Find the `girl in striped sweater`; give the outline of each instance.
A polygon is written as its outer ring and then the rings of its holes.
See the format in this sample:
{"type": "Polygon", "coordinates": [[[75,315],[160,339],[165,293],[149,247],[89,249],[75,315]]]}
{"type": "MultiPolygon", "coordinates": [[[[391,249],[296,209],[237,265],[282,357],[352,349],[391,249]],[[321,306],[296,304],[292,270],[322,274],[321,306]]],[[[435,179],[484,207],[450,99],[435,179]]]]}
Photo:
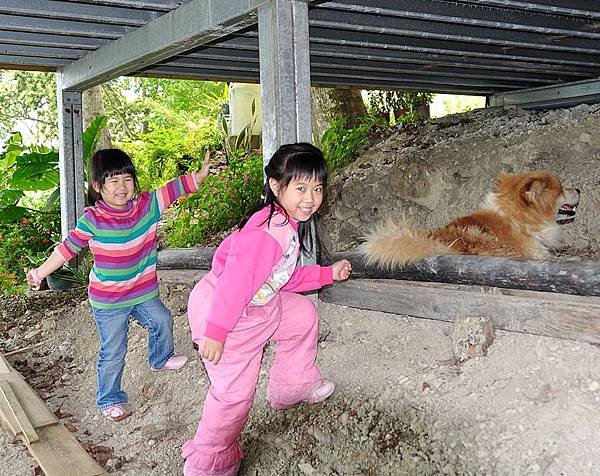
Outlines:
{"type": "Polygon", "coordinates": [[[209,174],[210,156],[208,151],[200,171],[174,179],[154,192],[140,192],[134,166],[129,156],[118,148],[97,151],[90,161],[90,176],[88,194],[92,206],[87,207],[75,227],[39,268],[30,270],[27,276],[28,284],[38,290],[42,279],[76,256],[87,245],[92,253],[94,264],[90,274],[88,293],[100,340],[97,376],[96,404],[104,415],[112,421],[120,421],[132,414],[127,405],[128,397],[121,387],[127,344],[128,316],[132,317],[148,329],[148,364],[151,370],[178,370],[186,364],[187,357],[174,355],[173,332],[173,320],[171,314],[158,297],[158,283],[156,271],[157,243],[157,225],[161,212],[181,196],[195,192],[199,185],[209,174]]]}

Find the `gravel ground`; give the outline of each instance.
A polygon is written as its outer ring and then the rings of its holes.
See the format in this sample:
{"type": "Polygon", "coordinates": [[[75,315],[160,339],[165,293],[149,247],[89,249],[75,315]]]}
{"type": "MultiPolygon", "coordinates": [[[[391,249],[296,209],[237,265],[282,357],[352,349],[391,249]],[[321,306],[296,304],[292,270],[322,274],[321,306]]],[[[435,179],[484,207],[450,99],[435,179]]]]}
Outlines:
{"type": "MultiPolygon", "coordinates": [[[[266,372],[272,356],[272,347],[266,351],[255,402],[241,441],[246,455],[240,475],[274,475],[522,474],[591,475],[600,473],[600,350],[597,346],[571,341],[498,331],[487,356],[456,364],[452,353],[451,324],[319,303],[322,318],[319,363],[324,375],[337,382],[337,391],[331,399],[320,405],[304,405],[288,411],[273,411],[265,400],[266,372]]],[[[53,307],[52,296],[40,293],[25,303],[29,309],[15,321],[20,327],[4,327],[0,339],[4,351],[38,342],[43,345],[9,358],[84,446],[111,473],[125,475],[179,475],[183,464],[178,448],[195,431],[208,383],[203,367],[191,347],[184,306],[192,283],[162,283],[161,294],[175,315],[176,350],[191,356],[191,362],[178,373],[152,373],[145,364],[145,330],[134,323],[130,330],[127,364],[123,381],[135,410],[134,416],[118,424],[106,421],[94,407],[96,332],[85,296],[81,293],[53,307]]],[[[36,464],[22,445],[0,434],[1,476],[33,475],[36,464]]]]}

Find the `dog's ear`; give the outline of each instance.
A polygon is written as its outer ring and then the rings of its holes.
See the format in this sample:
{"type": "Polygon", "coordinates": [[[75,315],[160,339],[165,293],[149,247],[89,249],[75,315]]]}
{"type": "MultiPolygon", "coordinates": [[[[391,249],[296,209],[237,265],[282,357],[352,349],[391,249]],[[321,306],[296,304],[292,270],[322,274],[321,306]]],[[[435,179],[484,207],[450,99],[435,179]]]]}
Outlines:
{"type": "Polygon", "coordinates": [[[547,186],[546,180],[541,179],[537,178],[533,178],[526,181],[524,185],[521,192],[523,197],[526,202],[533,203],[538,202],[547,186]]]}

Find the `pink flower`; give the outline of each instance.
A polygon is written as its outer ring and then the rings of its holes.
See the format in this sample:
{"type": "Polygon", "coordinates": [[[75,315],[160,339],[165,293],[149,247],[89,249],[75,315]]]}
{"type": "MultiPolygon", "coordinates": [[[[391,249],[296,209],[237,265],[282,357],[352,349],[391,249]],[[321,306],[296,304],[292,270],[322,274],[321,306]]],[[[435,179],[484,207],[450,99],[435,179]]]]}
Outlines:
{"type": "Polygon", "coordinates": [[[248,173],[244,173],[243,176],[243,182],[244,184],[248,184],[249,181],[249,177],[248,173]]]}

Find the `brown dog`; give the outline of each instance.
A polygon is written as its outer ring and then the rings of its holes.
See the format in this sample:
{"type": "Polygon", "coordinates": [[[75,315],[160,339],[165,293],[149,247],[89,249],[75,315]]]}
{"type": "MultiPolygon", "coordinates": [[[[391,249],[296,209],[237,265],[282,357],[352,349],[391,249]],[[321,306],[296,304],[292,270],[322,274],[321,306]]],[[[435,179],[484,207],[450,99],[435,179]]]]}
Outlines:
{"type": "Polygon", "coordinates": [[[366,257],[367,262],[390,268],[416,261],[428,256],[454,254],[500,256],[531,259],[539,259],[548,256],[550,249],[559,247],[562,240],[560,225],[574,221],[580,194],[579,189],[563,188],[559,179],[547,171],[536,171],[519,175],[500,174],[496,190],[487,196],[481,208],[469,215],[458,218],[441,228],[430,230],[413,228],[404,223],[400,223],[389,220],[369,235],[358,250],[366,257]]]}

